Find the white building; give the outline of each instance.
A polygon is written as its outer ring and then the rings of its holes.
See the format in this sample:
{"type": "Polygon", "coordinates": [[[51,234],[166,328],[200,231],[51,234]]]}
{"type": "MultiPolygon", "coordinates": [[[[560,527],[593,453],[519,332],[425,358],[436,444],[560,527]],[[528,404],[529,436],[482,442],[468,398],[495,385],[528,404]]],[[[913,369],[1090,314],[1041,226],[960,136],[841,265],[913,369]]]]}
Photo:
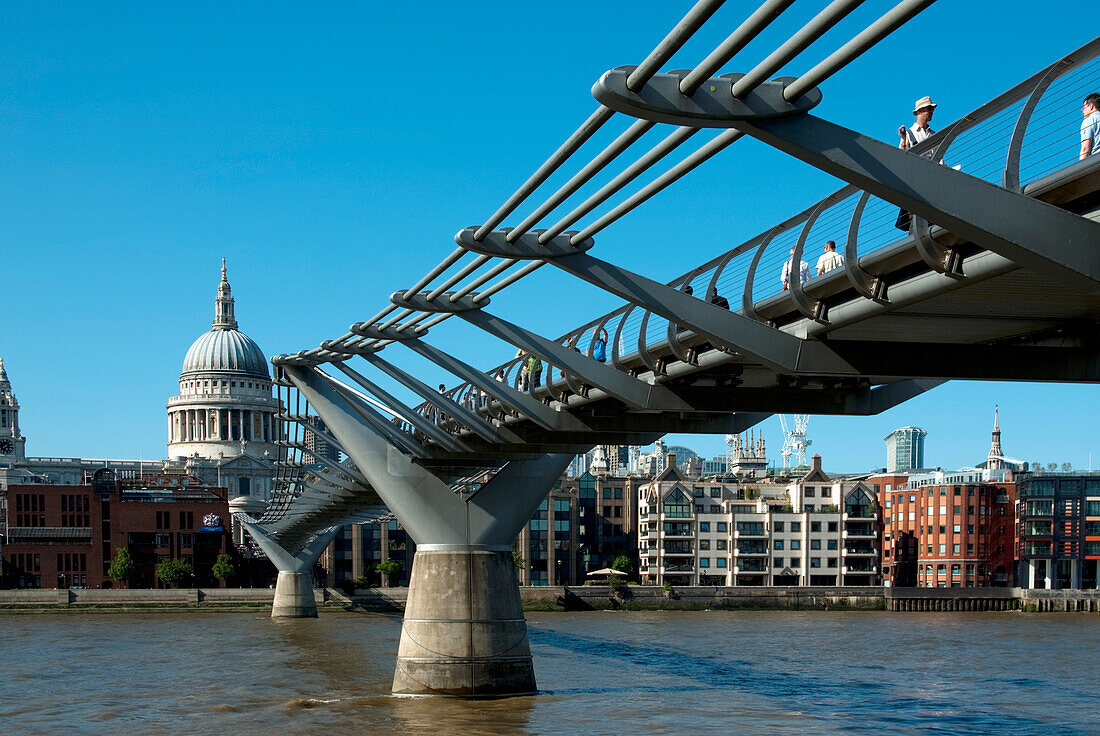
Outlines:
{"type": "Polygon", "coordinates": [[[815,455],[810,473],[786,486],[748,482],[713,482],[688,479],[676,469],[674,459],[667,463],[667,469],[655,480],[639,488],[639,548],[641,581],[646,584],[783,586],[796,585],[874,585],[879,582],[877,510],[872,489],[861,481],[832,480],[821,470],[820,457],[815,455]]]}

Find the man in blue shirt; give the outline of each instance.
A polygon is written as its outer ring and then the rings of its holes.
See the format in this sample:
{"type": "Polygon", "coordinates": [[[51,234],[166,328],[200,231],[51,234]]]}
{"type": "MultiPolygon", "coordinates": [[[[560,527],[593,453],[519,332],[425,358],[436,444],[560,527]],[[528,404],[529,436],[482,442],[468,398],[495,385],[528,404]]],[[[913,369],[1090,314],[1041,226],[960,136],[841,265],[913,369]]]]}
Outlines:
{"type": "Polygon", "coordinates": [[[1084,159],[1100,150],[1100,93],[1091,93],[1085,98],[1082,109],[1084,118],[1081,127],[1081,145],[1079,159],[1084,159]]]}

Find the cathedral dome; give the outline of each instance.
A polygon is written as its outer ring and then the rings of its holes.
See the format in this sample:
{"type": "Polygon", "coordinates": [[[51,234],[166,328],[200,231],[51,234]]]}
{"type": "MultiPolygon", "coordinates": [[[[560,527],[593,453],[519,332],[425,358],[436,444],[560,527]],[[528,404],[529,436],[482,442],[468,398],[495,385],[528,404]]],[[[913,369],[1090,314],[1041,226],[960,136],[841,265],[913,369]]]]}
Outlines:
{"type": "Polygon", "coordinates": [[[268,364],[263,352],[253,340],[239,330],[234,314],[234,303],[227,277],[225,263],[223,258],[222,274],[215,303],[215,316],[211,330],[201,336],[191,345],[184,358],[181,379],[193,373],[202,372],[236,373],[261,378],[269,378],[268,364]]]}
{"type": "Polygon", "coordinates": [[[267,361],[260,347],[249,337],[236,329],[216,328],[202,335],[191,345],[184,359],[181,377],[196,372],[235,372],[263,378],[269,378],[267,361]]]}

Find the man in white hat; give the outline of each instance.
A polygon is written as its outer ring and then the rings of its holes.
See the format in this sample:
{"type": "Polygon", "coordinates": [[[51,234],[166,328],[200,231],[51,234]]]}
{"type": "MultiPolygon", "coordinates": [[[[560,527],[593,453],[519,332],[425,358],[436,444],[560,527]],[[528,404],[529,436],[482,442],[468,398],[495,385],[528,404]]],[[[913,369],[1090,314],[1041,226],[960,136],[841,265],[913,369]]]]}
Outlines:
{"type": "Polygon", "coordinates": [[[913,113],[916,117],[916,122],[908,129],[900,125],[898,130],[900,138],[899,148],[904,151],[926,139],[935,132],[927,125],[932,118],[936,105],[928,95],[921,98],[915,103],[913,113]]]}

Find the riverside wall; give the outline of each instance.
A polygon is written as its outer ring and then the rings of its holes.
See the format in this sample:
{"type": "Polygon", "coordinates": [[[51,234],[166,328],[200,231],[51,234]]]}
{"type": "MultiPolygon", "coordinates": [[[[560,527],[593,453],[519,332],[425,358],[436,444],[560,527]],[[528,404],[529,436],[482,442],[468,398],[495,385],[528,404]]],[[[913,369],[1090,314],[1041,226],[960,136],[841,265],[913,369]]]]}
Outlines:
{"type": "MultiPolygon", "coordinates": [[[[1100,612],[1100,590],[1037,590],[1014,588],[974,588],[792,587],[678,587],[667,590],[657,587],[629,585],[613,590],[610,586],[520,587],[520,594],[526,611],[640,610],[884,610],[896,612],[969,612],[992,611],[1056,612],[1100,612]]],[[[164,590],[144,589],[80,590],[0,590],[0,613],[25,612],[181,610],[234,610],[269,609],[275,596],[273,589],[193,588],[164,590]]],[[[375,588],[358,590],[350,596],[331,588],[315,591],[319,611],[367,611],[397,613],[404,611],[407,588],[375,588]]]]}

